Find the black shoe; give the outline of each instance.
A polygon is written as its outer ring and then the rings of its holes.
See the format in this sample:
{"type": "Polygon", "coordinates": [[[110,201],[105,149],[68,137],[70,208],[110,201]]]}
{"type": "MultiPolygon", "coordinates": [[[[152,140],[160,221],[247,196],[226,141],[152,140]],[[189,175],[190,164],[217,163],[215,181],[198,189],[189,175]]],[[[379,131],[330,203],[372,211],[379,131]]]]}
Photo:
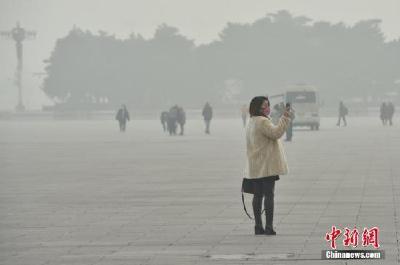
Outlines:
{"type": "Polygon", "coordinates": [[[265,230],[261,227],[255,226],[255,235],[261,235],[265,234],[265,230]]]}
{"type": "Polygon", "coordinates": [[[276,232],[271,228],[266,228],[265,231],[265,235],[276,235],[276,232]]]}

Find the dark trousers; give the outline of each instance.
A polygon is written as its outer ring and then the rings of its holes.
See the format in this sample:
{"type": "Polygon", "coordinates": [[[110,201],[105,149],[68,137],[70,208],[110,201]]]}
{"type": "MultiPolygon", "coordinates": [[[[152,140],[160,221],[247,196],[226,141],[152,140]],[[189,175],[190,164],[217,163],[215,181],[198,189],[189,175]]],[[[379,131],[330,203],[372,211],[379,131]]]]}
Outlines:
{"type": "Polygon", "coordinates": [[[255,226],[262,229],[262,217],[261,219],[262,212],[261,207],[262,209],[262,201],[264,197],[264,205],[266,220],[266,228],[273,229],[273,224],[274,202],[274,196],[275,180],[267,178],[258,179],[254,182],[255,188],[254,186],[254,191],[255,191],[252,203],[254,215],[255,222],[255,226]]]}
{"type": "Polygon", "coordinates": [[[340,126],[341,119],[343,119],[344,126],[347,126],[347,124],[346,120],[345,115],[340,115],[342,116],[339,116],[337,124],[337,126],[340,126]]]}
{"type": "Polygon", "coordinates": [[[385,117],[384,118],[382,114],[381,116],[381,120],[383,125],[386,125],[387,121],[385,117]]]}
{"type": "Polygon", "coordinates": [[[176,135],[176,130],[177,126],[176,121],[168,121],[167,124],[168,130],[170,135],[176,135]]]}
{"type": "Polygon", "coordinates": [[[183,135],[184,133],[184,123],[179,123],[180,127],[180,135],[183,135]]]}
{"type": "Polygon", "coordinates": [[[205,120],[206,127],[205,132],[205,133],[209,134],[210,132],[210,124],[211,120],[205,120]]]}
{"type": "Polygon", "coordinates": [[[124,121],[119,121],[119,123],[120,131],[123,132],[126,130],[126,122],[124,121]]]}

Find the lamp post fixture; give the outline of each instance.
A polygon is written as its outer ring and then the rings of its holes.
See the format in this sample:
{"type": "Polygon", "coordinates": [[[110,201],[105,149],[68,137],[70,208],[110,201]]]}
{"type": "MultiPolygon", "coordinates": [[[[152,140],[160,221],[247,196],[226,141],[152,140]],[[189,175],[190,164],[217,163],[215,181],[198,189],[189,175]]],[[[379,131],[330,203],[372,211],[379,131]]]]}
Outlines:
{"type": "Polygon", "coordinates": [[[23,60],[23,41],[26,40],[32,39],[36,37],[36,31],[28,31],[21,27],[18,21],[16,25],[11,31],[1,31],[0,34],[2,36],[14,40],[16,45],[17,61],[17,66],[15,76],[15,83],[18,89],[18,102],[16,107],[16,111],[25,111],[25,106],[23,105],[22,94],[22,86],[23,88],[22,82],[23,60]]]}

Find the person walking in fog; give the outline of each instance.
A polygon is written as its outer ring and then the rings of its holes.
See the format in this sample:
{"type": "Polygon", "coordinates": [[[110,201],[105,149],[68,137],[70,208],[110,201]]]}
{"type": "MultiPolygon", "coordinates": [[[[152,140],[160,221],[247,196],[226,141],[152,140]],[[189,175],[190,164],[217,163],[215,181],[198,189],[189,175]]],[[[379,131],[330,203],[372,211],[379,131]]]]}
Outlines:
{"type": "Polygon", "coordinates": [[[177,124],[178,114],[178,106],[176,105],[172,107],[171,107],[168,114],[168,119],[167,124],[168,130],[170,135],[176,135],[177,124]]]}
{"type": "Polygon", "coordinates": [[[339,115],[338,119],[337,126],[340,126],[340,123],[343,118],[344,127],[345,126],[347,126],[346,115],[348,115],[348,109],[341,100],[340,102],[339,107],[339,115]]]}
{"type": "Polygon", "coordinates": [[[387,116],[389,123],[390,127],[391,126],[393,125],[393,121],[392,120],[394,115],[395,109],[394,105],[393,103],[389,101],[387,105],[387,116]]]}
{"type": "Polygon", "coordinates": [[[127,106],[123,104],[119,110],[118,111],[116,115],[116,120],[120,121],[119,122],[119,127],[121,132],[125,132],[126,128],[126,122],[130,120],[130,118],[129,113],[126,107],[127,106]]]}
{"type": "Polygon", "coordinates": [[[177,121],[180,126],[180,131],[179,135],[183,135],[184,133],[184,127],[186,120],[186,115],[184,109],[182,107],[178,107],[177,112],[177,121]]]}
{"type": "Polygon", "coordinates": [[[163,128],[164,133],[167,129],[168,115],[168,112],[167,111],[163,111],[160,116],[160,120],[163,128]]]}
{"type": "Polygon", "coordinates": [[[213,111],[212,108],[208,102],[207,102],[204,107],[202,113],[205,123],[206,127],[205,132],[206,134],[210,134],[210,123],[213,115],[213,111]]]}
{"type": "Polygon", "coordinates": [[[385,126],[387,122],[388,118],[388,107],[385,102],[383,102],[380,107],[380,118],[382,122],[383,123],[381,124],[385,126]]]}
{"type": "Polygon", "coordinates": [[[241,114],[243,125],[243,127],[246,127],[248,112],[248,108],[246,104],[244,104],[243,106],[242,104],[241,110],[241,114]]]}
{"type": "Polygon", "coordinates": [[[250,117],[246,132],[247,162],[247,177],[252,182],[254,189],[254,195],[252,203],[255,222],[255,234],[277,235],[273,228],[274,202],[275,181],[279,180],[279,176],[287,174],[288,168],[282,143],[280,139],[285,132],[290,122],[291,113],[288,108],[280,118],[276,126],[272,122],[269,117],[270,111],[270,104],[268,98],[263,96],[259,96],[252,99],[249,107],[250,117]],[[263,197],[264,199],[264,204],[266,224],[264,229],[262,223],[262,210],[261,212],[263,197]]]}

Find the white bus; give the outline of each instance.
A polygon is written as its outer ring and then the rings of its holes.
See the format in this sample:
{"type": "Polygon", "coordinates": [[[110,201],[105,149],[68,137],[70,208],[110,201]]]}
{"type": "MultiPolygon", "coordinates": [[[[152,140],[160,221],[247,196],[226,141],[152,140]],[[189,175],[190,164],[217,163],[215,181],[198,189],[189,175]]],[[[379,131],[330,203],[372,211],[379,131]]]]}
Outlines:
{"type": "Polygon", "coordinates": [[[318,130],[320,125],[320,121],[319,110],[320,106],[319,97],[317,89],[311,86],[303,85],[298,85],[294,86],[288,87],[284,93],[275,95],[269,96],[271,102],[275,104],[271,116],[275,124],[276,124],[281,114],[278,106],[278,109],[274,108],[281,103],[284,107],[284,103],[290,103],[295,112],[295,118],[293,122],[293,126],[304,126],[309,127],[313,130],[318,130]],[[278,104],[277,101],[275,98],[278,98],[278,104]]]}
{"type": "Polygon", "coordinates": [[[311,86],[303,85],[298,85],[296,86],[292,86],[287,89],[284,95],[284,101],[289,102],[292,106],[295,112],[295,118],[293,122],[293,126],[306,126],[311,128],[311,130],[318,130],[320,125],[319,107],[320,107],[319,101],[319,97],[317,89],[311,86]]]}

